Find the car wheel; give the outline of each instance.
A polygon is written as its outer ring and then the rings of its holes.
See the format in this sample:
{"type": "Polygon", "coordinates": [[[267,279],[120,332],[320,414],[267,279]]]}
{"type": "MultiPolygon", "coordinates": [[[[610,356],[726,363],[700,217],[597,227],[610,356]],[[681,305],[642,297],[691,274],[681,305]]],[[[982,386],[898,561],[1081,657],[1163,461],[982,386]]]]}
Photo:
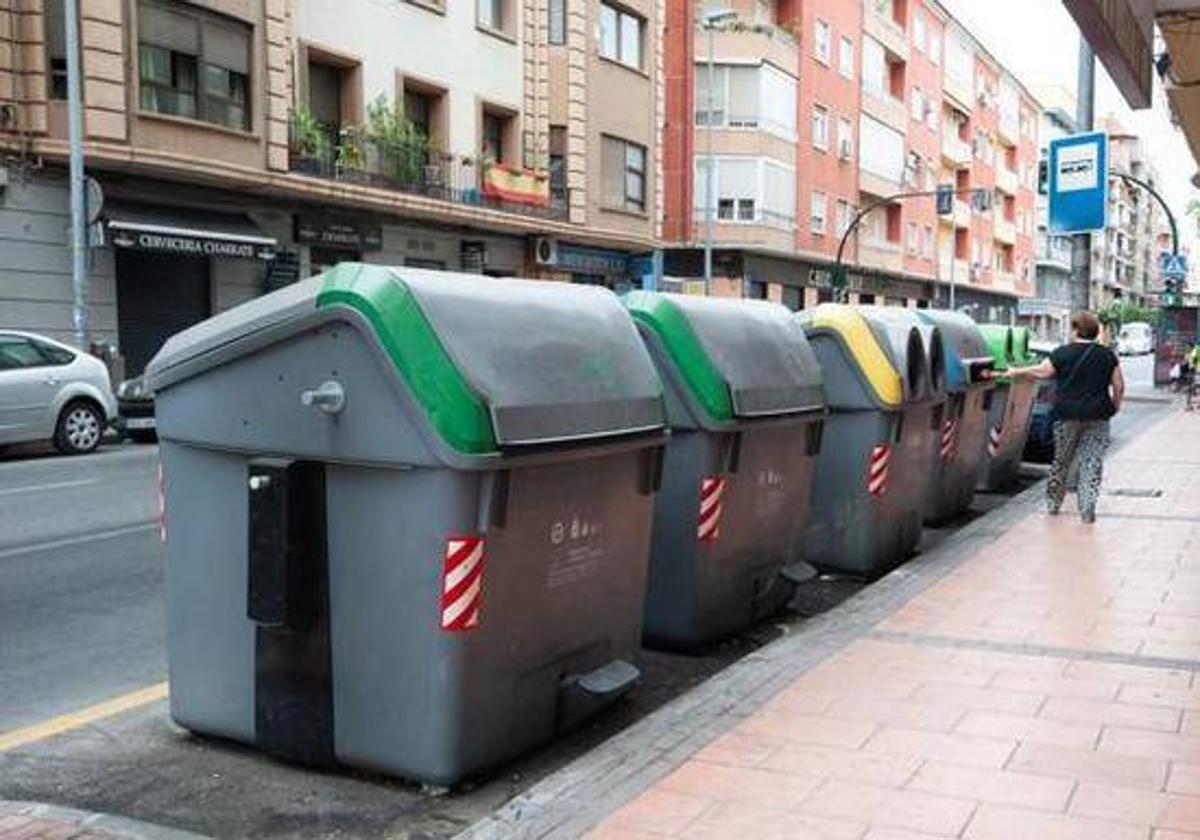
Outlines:
{"type": "Polygon", "coordinates": [[[101,413],[95,405],[86,401],[76,401],[68,404],[59,416],[54,439],[55,446],[64,454],[82,454],[94,451],[99,444],[102,436],[104,423],[101,413]]]}

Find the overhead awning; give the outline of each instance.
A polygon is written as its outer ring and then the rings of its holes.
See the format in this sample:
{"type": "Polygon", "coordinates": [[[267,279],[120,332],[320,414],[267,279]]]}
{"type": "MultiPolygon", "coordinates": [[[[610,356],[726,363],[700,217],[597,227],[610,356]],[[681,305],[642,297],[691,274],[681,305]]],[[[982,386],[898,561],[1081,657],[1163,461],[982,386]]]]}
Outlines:
{"type": "Polygon", "coordinates": [[[243,214],[150,205],[106,203],[104,213],[110,243],[118,248],[166,253],[182,256],[254,259],[271,260],[276,256],[278,243],[275,238],[267,236],[250,218],[243,214]]]}

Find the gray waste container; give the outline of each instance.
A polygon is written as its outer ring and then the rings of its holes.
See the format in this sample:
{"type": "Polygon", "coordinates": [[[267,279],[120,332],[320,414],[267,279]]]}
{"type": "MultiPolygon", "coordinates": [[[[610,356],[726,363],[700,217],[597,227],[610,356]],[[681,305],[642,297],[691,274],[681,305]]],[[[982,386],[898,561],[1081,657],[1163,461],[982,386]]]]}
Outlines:
{"type": "MultiPolygon", "coordinates": [[[[977,485],[980,490],[994,492],[1009,490],[1018,483],[1023,452],[1028,435],[1038,383],[1031,379],[1018,379],[1002,378],[995,381],[995,388],[988,402],[988,434],[977,485]]],[[[994,362],[996,372],[1004,372],[1012,365],[1025,365],[1033,363],[1027,354],[1027,333],[1020,335],[1015,328],[1003,325],[985,324],[980,327],[994,362]],[[1025,338],[1023,345],[1018,345],[1018,336],[1025,338]]]]}
{"type": "Polygon", "coordinates": [[[172,717],[183,726],[301,760],[369,768],[444,785],[525,751],[619,695],[635,680],[654,498],[666,435],[662,388],[649,356],[619,298],[602,288],[344,264],[323,276],[252,301],[171,338],[148,368],[157,401],[168,535],[166,579],[172,717]]]}
{"type": "Polygon", "coordinates": [[[923,310],[918,313],[922,321],[941,330],[941,348],[947,395],[938,453],[933,462],[933,477],[926,521],[932,523],[944,522],[966,511],[972,503],[987,432],[988,396],[993,387],[983,374],[994,365],[984,338],[974,320],[962,314],[937,310],[923,310]]]}
{"type": "Polygon", "coordinates": [[[662,489],[657,497],[643,638],[649,646],[690,651],[748,627],[778,611],[792,595],[795,583],[812,575],[813,569],[800,561],[815,456],[820,448],[824,403],[819,366],[800,326],[785,307],[767,302],[636,292],[625,295],[625,302],[649,348],[664,384],[671,437],[665,455],[662,489]]]}
{"type": "Polygon", "coordinates": [[[919,544],[931,478],[930,461],[936,451],[944,394],[930,379],[930,370],[915,316],[906,311],[827,304],[799,315],[821,367],[830,414],[816,468],[810,516],[805,538],[805,559],[822,569],[873,577],[904,561],[919,544]]]}

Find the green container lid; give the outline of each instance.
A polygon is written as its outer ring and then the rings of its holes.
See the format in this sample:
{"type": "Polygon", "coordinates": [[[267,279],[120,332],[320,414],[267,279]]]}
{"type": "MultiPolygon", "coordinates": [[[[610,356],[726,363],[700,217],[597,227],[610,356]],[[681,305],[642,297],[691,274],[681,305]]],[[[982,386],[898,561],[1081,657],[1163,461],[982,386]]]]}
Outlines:
{"type": "Polygon", "coordinates": [[[1029,348],[1030,336],[1028,328],[1023,326],[1015,326],[1012,328],[1013,338],[1013,353],[1014,363],[1019,366],[1027,366],[1033,363],[1029,348]]]}
{"type": "Polygon", "coordinates": [[[981,324],[979,328],[983,335],[989,352],[995,361],[995,370],[1001,372],[1006,370],[1015,363],[1013,330],[1010,326],[993,324],[981,324]]]}
{"type": "Polygon", "coordinates": [[[661,429],[664,424],[661,384],[639,336],[618,298],[605,288],[573,284],[489,278],[461,274],[344,263],[327,273],[316,300],[317,309],[344,307],[358,312],[372,327],[377,340],[448,447],[465,454],[492,453],[505,446],[584,440],[661,429]]]}
{"type": "Polygon", "coordinates": [[[722,425],[744,419],[804,412],[825,407],[820,367],[802,330],[785,307],[764,301],[714,298],[649,292],[630,292],[623,297],[626,308],[644,332],[654,336],[690,396],[692,404],[710,421],[722,425]]]}

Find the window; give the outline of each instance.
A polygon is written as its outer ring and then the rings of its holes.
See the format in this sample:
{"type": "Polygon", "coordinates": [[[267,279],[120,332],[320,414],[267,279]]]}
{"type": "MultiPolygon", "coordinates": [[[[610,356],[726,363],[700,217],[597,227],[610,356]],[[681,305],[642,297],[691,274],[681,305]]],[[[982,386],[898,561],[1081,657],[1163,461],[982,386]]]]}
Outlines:
{"type": "Polygon", "coordinates": [[[708,110],[712,108],[711,125],[744,128],[761,127],[790,139],[796,137],[797,85],[795,78],[769,65],[757,65],[721,65],[714,68],[714,89],[711,101],[708,93],[709,75],[706,67],[697,64],[695,76],[695,89],[696,125],[701,126],[710,124],[708,110]]]}
{"type": "Polygon", "coordinates": [[[812,115],[812,142],[813,146],[823,151],[828,150],[829,138],[829,115],[827,109],[819,105],[814,105],[812,115]]]}
{"type": "Polygon", "coordinates": [[[477,0],[477,7],[478,23],[490,29],[498,31],[504,31],[506,22],[505,17],[504,0],[477,0]]]}
{"type": "Polygon", "coordinates": [[[935,66],[940,66],[942,46],[942,40],[940,34],[935,31],[930,31],[928,42],[928,56],[931,63],[935,66]]]}
{"type": "Polygon", "coordinates": [[[45,0],[45,31],[48,78],[48,95],[50,99],[62,100],[67,98],[67,76],[64,4],[63,0],[45,0]]]}
{"type": "Polygon", "coordinates": [[[600,53],[603,57],[635,69],[642,69],[642,48],[644,21],[641,17],[602,3],[600,9],[600,53]]]}
{"type": "MultiPolygon", "coordinates": [[[[724,222],[758,223],[793,231],[795,215],[795,169],[766,158],[732,157],[720,157],[715,160],[713,179],[716,197],[716,217],[724,222]]],[[[694,196],[696,218],[704,218],[708,185],[707,158],[698,155],[694,163],[696,189],[694,196]]]]}
{"type": "Polygon", "coordinates": [[[250,130],[249,87],[250,26],[195,9],[157,4],[143,0],[139,7],[139,51],[140,107],[146,111],[196,119],[240,130],[250,130]]]}
{"type": "Polygon", "coordinates": [[[910,100],[910,105],[911,115],[914,122],[921,123],[924,121],[925,113],[925,97],[921,87],[914,87],[910,100]]]}
{"type": "Polygon", "coordinates": [[[548,15],[548,42],[552,45],[564,45],[566,41],[566,0],[549,0],[548,15]]]}
{"type": "Polygon", "coordinates": [[[810,202],[810,229],[813,234],[824,235],[826,229],[827,195],[823,192],[814,190],[811,195],[810,202]]]}
{"type": "Polygon", "coordinates": [[[432,136],[432,119],[433,105],[431,96],[415,91],[406,89],[403,94],[404,100],[404,110],[405,116],[422,134],[426,139],[432,136]]]}
{"type": "Polygon", "coordinates": [[[840,39],[839,58],[839,70],[841,75],[848,80],[854,79],[854,42],[850,37],[844,36],[840,39]]]}
{"type": "Polygon", "coordinates": [[[607,208],[644,213],[646,201],[646,149],[642,146],[612,137],[603,137],[602,185],[602,201],[607,208]]]}
{"type": "Polygon", "coordinates": [[[838,152],[841,159],[848,160],[852,159],[854,142],[853,139],[853,127],[851,122],[848,118],[840,117],[838,124],[838,152]]]}
{"type": "Polygon", "coordinates": [[[910,255],[916,255],[919,249],[918,232],[918,225],[912,221],[907,224],[907,249],[910,255]]]}
{"type": "Polygon", "coordinates": [[[480,133],[481,151],[480,157],[486,162],[505,163],[514,161],[519,155],[515,117],[510,113],[499,109],[494,106],[484,105],[481,111],[480,133]]]}
{"type": "Polygon", "coordinates": [[[814,57],[819,61],[827,65],[831,63],[831,47],[832,31],[830,25],[824,21],[819,19],[815,21],[814,34],[814,57]]]}
{"type": "Polygon", "coordinates": [[[924,16],[918,11],[914,14],[913,21],[913,41],[915,49],[919,52],[925,52],[926,48],[926,39],[927,35],[926,24],[924,16]]]}
{"type": "Polygon", "coordinates": [[[922,231],[921,246],[921,253],[923,258],[929,260],[933,258],[933,230],[931,226],[925,226],[922,231]]]}
{"type": "Polygon", "coordinates": [[[849,228],[852,219],[851,206],[845,199],[838,199],[836,205],[836,231],[838,236],[842,236],[849,228]]]}
{"type": "Polygon", "coordinates": [[[565,205],[567,197],[567,172],[566,163],[567,141],[567,129],[563,126],[551,126],[549,137],[549,165],[548,170],[550,185],[551,202],[557,206],[565,205]]]}
{"type": "Polygon", "coordinates": [[[870,38],[862,38],[862,60],[861,83],[864,91],[880,97],[885,92],[888,76],[888,69],[882,45],[870,38]]]}

